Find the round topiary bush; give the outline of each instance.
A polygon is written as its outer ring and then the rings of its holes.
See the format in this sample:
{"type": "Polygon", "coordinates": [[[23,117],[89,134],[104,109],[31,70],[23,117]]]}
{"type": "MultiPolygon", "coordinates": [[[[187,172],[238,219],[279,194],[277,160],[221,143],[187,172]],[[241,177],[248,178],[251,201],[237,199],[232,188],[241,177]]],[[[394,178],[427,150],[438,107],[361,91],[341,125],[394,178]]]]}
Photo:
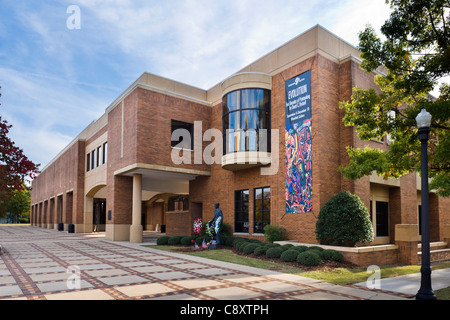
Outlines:
{"type": "Polygon", "coordinates": [[[156,242],[158,246],[159,245],[167,245],[168,243],[168,241],[170,237],[168,236],[161,236],[163,237],[159,237],[156,242]]]}
{"type": "Polygon", "coordinates": [[[225,239],[222,239],[222,244],[226,246],[230,246],[229,247],[233,246],[233,241],[236,239],[232,236],[229,236],[225,237],[225,239]]]}
{"type": "Polygon", "coordinates": [[[305,251],[298,254],[297,258],[297,262],[301,264],[301,265],[310,266],[315,266],[319,265],[322,261],[320,257],[312,250],[307,250],[309,251],[305,251]]]}
{"type": "Polygon", "coordinates": [[[242,252],[246,255],[253,254],[255,249],[260,246],[261,246],[261,244],[255,243],[250,243],[246,245],[245,245],[242,252]]]}
{"type": "Polygon", "coordinates": [[[241,242],[237,249],[238,251],[243,252],[244,249],[246,245],[250,244],[250,242],[246,241],[242,242],[241,242]]]}
{"type": "Polygon", "coordinates": [[[311,250],[316,250],[320,252],[324,251],[324,249],[322,247],[318,246],[311,246],[307,248],[311,250]]]}
{"type": "Polygon", "coordinates": [[[301,245],[299,246],[294,246],[294,249],[298,251],[299,252],[303,252],[307,250],[309,248],[306,246],[301,245]]]}
{"type": "Polygon", "coordinates": [[[372,224],[370,220],[368,211],[364,204],[358,196],[346,191],[342,191],[331,198],[320,210],[315,230],[317,239],[321,244],[329,244],[354,246],[354,243],[372,241],[374,236],[372,224]]]}
{"type": "Polygon", "coordinates": [[[269,258],[280,258],[280,257],[283,252],[283,250],[281,248],[277,247],[271,247],[273,248],[269,248],[266,252],[266,257],[269,258]]]}
{"type": "Polygon", "coordinates": [[[341,252],[331,249],[327,249],[322,252],[322,257],[324,260],[341,262],[343,260],[343,256],[341,252]]]}
{"type": "Polygon", "coordinates": [[[169,238],[167,244],[171,245],[175,245],[180,244],[181,236],[174,236],[169,238]]]}
{"type": "Polygon", "coordinates": [[[193,243],[191,242],[193,239],[193,237],[189,236],[185,236],[181,238],[180,243],[180,244],[185,245],[190,245],[193,243]]]}
{"type": "Polygon", "coordinates": [[[310,252],[314,252],[315,253],[322,259],[322,251],[315,249],[310,249],[309,247],[309,249],[305,251],[306,253],[306,251],[310,252]]]}
{"type": "Polygon", "coordinates": [[[233,248],[238,249],[239,247],[242,243],[243,242],[247,242],[247,239],[243,238],[235,238],[232,244],[233,248]]]}
{"type": "Polygon", "coordinates": [[[286,245],[281,245],[280,248],[284,251],[285,251],[293,247],[293,245],[291,244],[284,244],[286,245]]]}
{"type": "Polygon", "coordinates": [[[257,247],[256,247],[253,253],[254,253],[255,256],[258,256],[265,255],[267,250],[268,250],[269,247],[266,245],[262,245],[257,247]]]}
{"type": "Polygon", "coordinates": [[[298,250],[292,249],[288,249],[281,254],[280,259],[281,261],[286,262],[292,262],[296,261],[298,255],[300,254],[298,250]]]}

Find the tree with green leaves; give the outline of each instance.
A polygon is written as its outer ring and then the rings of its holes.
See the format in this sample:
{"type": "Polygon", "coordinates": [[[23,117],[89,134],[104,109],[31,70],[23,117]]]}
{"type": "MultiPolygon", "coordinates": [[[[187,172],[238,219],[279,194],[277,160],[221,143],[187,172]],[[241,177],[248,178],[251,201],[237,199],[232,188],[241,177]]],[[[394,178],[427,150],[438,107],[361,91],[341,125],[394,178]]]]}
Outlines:
{"type": "Polygon", "coordinates": [[[381,29],[385,39],[381,41],[373,28],[369,26],[359,34],[359,49],[363,60],[360,67],[370,73],[381,66],[387,71],[375,76],[375,82],[381,90],[354,88],[351,101],[340,102],[340,107],[345,110],[344,123],[348,126],[354,126],[361,140],[381,139],[386,136],[390,139],[387,151],[369,147],[363,149],[348,147],[347,152],[350,158],[348,165],[340,168],[346,178],[357,179],[375,172],[380,176],[396,178],[415,171],[420,173],[420,149],[415,118],[423,107],[433,115],[429,143],[429,176],[433,179],[429,187],[441,196],[450,197],[450,85],[443,80],[450,75],[450,1],[438,0],[386,0],[393,11],[381,29]],[[440,96],[432,97],[429,93],[439,85],[440,96]]]}
{"type": "Polygon", "coordinates": [[[23,215],[29,214],[30,208],[30,199],[31,197],[30,192],[26,186],[24,186],[20,189],[12,190],[9,194],[8,198],[4,204],[6,211],[15,216],[15,222],[23,215]]]}

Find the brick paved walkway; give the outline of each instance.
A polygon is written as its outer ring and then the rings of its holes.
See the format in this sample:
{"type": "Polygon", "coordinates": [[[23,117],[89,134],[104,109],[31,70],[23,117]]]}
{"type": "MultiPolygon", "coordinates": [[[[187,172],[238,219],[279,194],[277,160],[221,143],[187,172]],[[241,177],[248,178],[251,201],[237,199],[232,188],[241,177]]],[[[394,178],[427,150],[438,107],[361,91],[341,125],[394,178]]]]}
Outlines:
{"type": "Polygon", "coordinates": [[[404,299],[408,296],[388,292],[374,291],[353,286],[338,286],[307,278],[248,267],[175,253],[170,253],[124,242],[114,242],[105,240],[102,236],[73,234],[27,226],[4,226],[0,227],[0,240],[4,253],[0,257],[0,299],[59,300],[111,300],[157,299],[174,300],[195,299],[206,300],[267,300],[271,299],[290,300],[383,300],[404,299]]]}

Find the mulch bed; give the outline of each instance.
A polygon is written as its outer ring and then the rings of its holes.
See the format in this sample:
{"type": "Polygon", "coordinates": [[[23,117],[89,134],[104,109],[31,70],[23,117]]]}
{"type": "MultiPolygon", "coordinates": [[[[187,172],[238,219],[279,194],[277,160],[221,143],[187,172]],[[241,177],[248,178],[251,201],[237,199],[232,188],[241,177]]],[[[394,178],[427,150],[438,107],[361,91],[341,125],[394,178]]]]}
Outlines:
{"type": "MultiPolygon", "coordinates": [[[[314,271],[318,270],[323,271],[331,271],[336,268],[353,268],[358,266],[351,263],[343,261],[344,262],[328,261],[322,261],[321,265],[315,266],[307,266],[301,265],[296,262],[284,262],[279,259],[274,259],[268,258],[264,255],[259,256],[255,256],[254,254],[245,255],[238,250],[232,247],[222,247],[219,249],[224,249],[229,250],[238,255],[267,261],[301,269],[305,271],[314,271]]],[[[206,251],[211,250],[207,248],[203,248],[195,249],[191,247],[180,246],[179,248],[174,250],[174,251],[182,253],[183,252],[206,251]]],[[[280,268],[270,268],[275,271],[282,269],[280,268]]]]}

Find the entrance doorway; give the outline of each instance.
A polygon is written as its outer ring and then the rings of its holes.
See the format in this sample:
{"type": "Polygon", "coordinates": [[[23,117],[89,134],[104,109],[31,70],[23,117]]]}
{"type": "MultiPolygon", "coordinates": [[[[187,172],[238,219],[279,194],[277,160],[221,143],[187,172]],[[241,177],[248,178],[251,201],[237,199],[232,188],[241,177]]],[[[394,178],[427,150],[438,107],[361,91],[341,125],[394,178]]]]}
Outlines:
{"type": "Polygon", "coordinates": [[[105,231],[106,223],[106,199],[94,198],[93,205],[93,232],[103,232],[105,231]]]}

